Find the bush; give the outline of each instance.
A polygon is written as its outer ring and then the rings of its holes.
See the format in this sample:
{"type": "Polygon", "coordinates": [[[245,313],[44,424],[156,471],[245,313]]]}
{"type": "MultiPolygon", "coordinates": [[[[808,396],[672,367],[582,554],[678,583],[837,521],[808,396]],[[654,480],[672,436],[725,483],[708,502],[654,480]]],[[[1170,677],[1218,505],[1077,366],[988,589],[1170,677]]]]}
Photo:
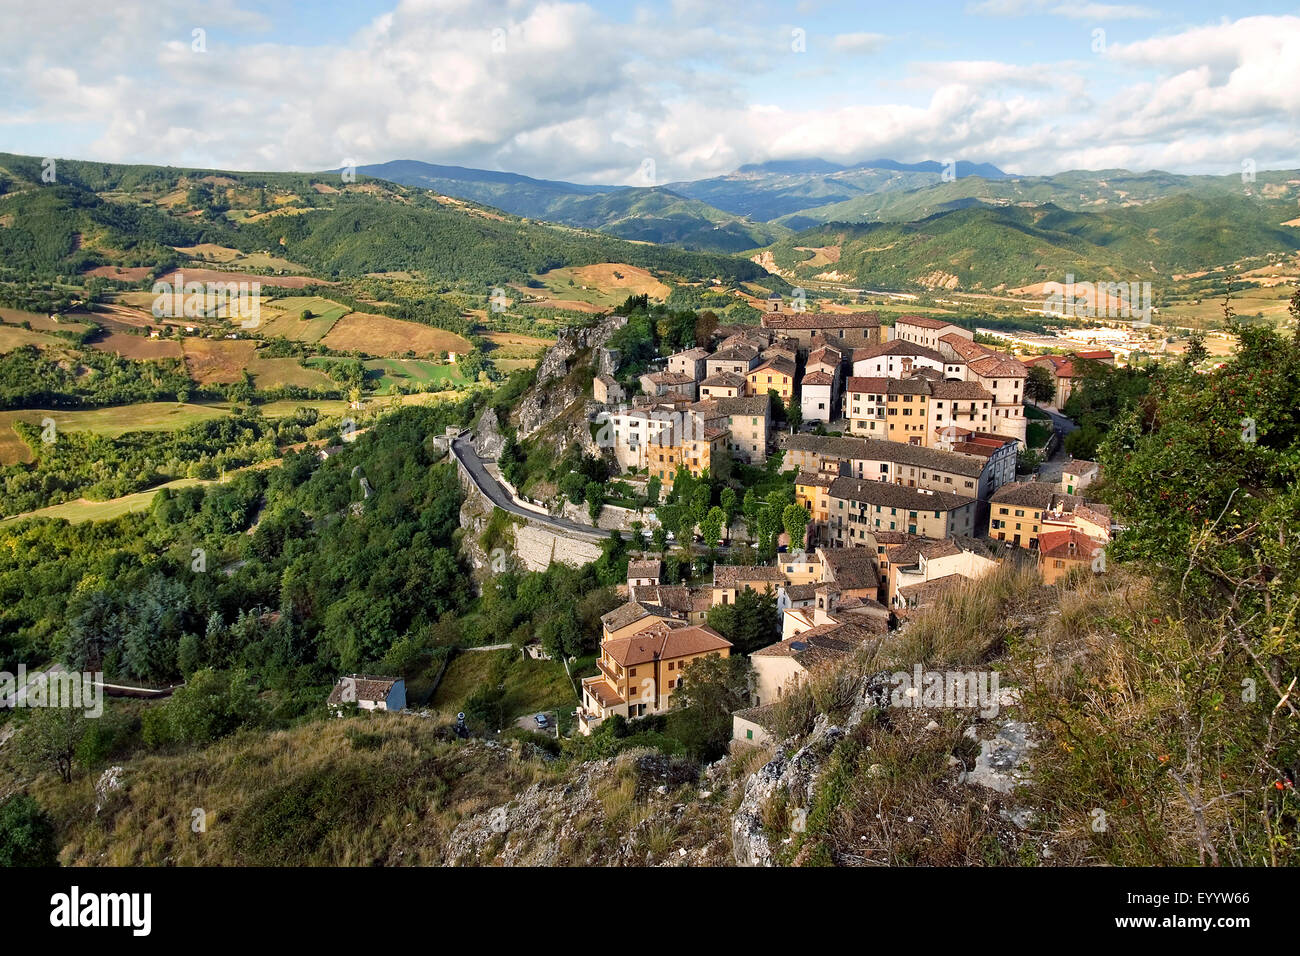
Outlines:
{"type": "Polygon", "coordinates": [[[0,804],[0,867],[57,867],[57,847],[53,822],[34,800],[26,794],[16,794],[0,804]]]}

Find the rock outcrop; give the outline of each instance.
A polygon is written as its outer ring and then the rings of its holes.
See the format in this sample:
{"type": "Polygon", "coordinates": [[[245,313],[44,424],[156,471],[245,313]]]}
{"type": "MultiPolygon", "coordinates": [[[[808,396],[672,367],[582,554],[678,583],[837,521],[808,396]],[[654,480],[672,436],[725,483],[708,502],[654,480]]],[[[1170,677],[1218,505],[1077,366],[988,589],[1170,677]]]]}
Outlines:
{"type": "MultiPolygon", "coordinates": [[[[539,364],[535,383],[524,395],[517,408],[517,430],[521,439],[531,436],[550,423],[561,420],[569,422],[570,430],[586,429],[586,418],[573,405],[583,399],[589,389],[590,379],[617,360],[604,347],[614,333],[626,324],[626,316],[609,316],[594,326],[561,330],[555,345],[548,349],[539,364]],[[589,374],[572,374],[580,361],[586,363],[589,374]]],[[[564,448],[556,448],[561,455],[564,448]]]]}
{"type": "Polygon", "coordinates": [[[495,408],[489,405],[483,411],[474,432],[473,446],[480,458],[488,460],[498,460],[505,445],[505,438],[501,431],[501,426],[495,408]]]}

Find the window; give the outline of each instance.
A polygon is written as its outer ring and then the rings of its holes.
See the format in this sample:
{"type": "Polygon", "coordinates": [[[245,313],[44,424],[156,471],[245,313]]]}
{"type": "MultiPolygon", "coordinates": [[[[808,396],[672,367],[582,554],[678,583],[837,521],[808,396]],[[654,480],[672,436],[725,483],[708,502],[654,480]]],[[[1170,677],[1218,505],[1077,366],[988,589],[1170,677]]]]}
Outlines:
{"type": "Polygon", "coordinates": [[[635,677],[637,672],[635,668],[631,668],[628,673],[630,677],[635,677]]]}

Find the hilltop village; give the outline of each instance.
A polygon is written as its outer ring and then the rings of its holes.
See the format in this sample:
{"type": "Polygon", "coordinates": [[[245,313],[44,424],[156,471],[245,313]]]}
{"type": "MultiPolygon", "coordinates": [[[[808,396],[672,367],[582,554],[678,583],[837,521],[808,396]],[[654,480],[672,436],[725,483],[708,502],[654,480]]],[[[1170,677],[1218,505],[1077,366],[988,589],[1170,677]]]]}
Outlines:
{"type": "MultiPolygon", "coordinates": [[[[578,730],[588,733],[615,714],[630,719],[667,710],[686,666],[702,656],[729,656],[734,646],[705,623],[710,608],[734,603],[744,590],[774,594],[781,620],[780,640],[750,653],[754,674],[751,706],[734,715],[734,739],[761,744],[774,702],[815,666],[849,655],[964,581],[977,580],[1007,561],[1034,563],[1048,585],[1077,570],[1102,570],[1113,527],[1108,507],[1088,499],[1085,491],[1100,473],[1096,462],[1057,458],[1050,481],[1036,473],[1017,477],[1017,461],[1026,439],[1026,382],[1033,364],[1043,364],[1064,392],[1074,371],[1069,357],[1016,358],[974,341],[970,330],[929,317],[904,315],[887,327],[875,313],[817,313],[785,311],[774,293],[759,324],[715,328],[709,344],[680,351],[640,377],[634,394],[606,371],[591,382],[603,447],[624,474],[657,480],[667,493],[686,476],[701,480],[724,461],[762,467],[775,457],[779,472],[794,476],[795,503],[807,514],[802,541],[783,534],[775,560],[757,565],[715,562],[710,583],[668,583],[663,559],[652,555],[629,562],[625,604],[603,616],[598,674],[583,680],[578,730]]],[[[1093,351],[1074,357],[1113,363],[1111,352],[1093,351]]]]}

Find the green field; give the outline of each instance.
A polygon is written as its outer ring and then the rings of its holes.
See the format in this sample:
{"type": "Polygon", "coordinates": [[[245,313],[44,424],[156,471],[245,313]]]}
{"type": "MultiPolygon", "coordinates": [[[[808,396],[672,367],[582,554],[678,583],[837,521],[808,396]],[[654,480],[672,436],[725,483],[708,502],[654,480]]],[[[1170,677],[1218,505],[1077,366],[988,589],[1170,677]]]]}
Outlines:
{"type": "Polygon", "coordinates": [[[327,334],[337,321],[350,311],[348,307],[321,297],[289,296],[262,303],[262,321],[256,333],[264,337],[280,337],[308,343],[317,343],[327,334]],[[312,318],[304,321],[299,317],[304,309],[311,310],[312,318]]]}
{"type": "Polygon", "coordinates": [[[80,499],[51,506],[5,519],[1,523],[13,522],[27,518],[41,518],[64,519],[73,523],[110,520],[129,513],[148,510],[157,492],[165,488],[180,488],[209,483],[198,479],[186,478],[166,482],[148,490],[101,502],[80,499]]]}
{"type": "Polygon", "coordinates": [[[258,390],[282,386],[298,386],[308,388],[331,388],[334,383],[322,372],[313,368],[305,367],[300,359],[291,357],[279,358],[262,358],[256,353],[248,369],[258,390]]]}
{"type": "Polygon", "coordinates": [[[429,705],[441,714],[451,716],[461,710],[468,697],[492,676],[494,667],[503,668],[504,710],[509,719],[543,711],[559,711],[563,718],[577,705],[573,685],[559,662],[524,659],[519,651],[508,649],[496,651],[462,651],[451,661],[429,705]]]}
{"type": "Polygon", "coordinates": [[[391,359],[373,359],[363,363],[367,370],[367,378],[376,383],[378,391],[382,394],[391,393],[398,383],[411,386],[432,387],[437,389],[467,382],[458,365],[441,365],[431,361],[391,359]]]}

